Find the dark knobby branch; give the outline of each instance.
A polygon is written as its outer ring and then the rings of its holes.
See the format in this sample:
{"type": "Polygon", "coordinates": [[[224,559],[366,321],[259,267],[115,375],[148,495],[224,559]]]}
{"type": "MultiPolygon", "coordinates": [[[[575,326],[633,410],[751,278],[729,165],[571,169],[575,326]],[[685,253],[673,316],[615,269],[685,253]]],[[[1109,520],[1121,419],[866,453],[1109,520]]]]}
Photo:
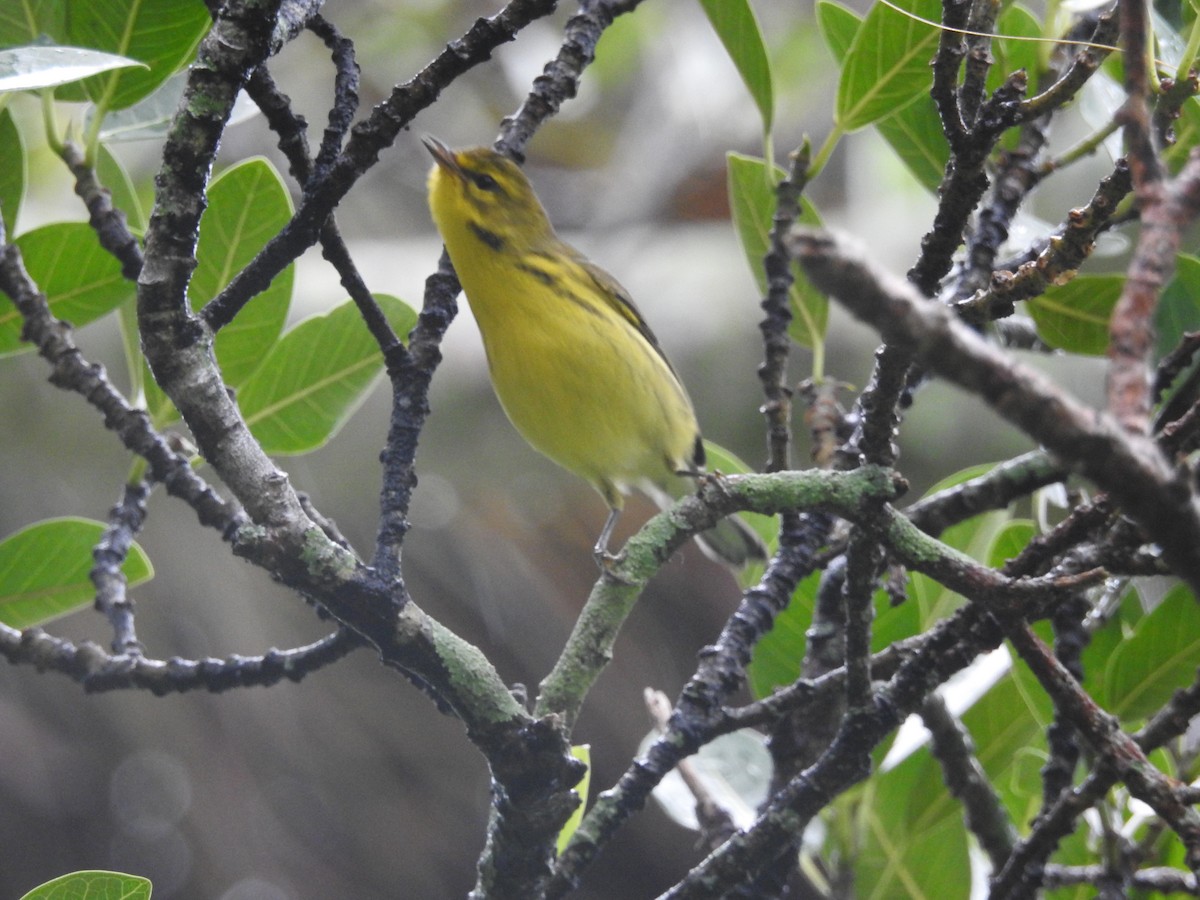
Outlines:
{"type": "Polygon", "coordinates": [[[93,551],[94,564],[88,576],[96,588],[95,608],[107,618],[113,630],[112,651],[118,655],[140,655],[143,649],[137,639],[134,622],[134,604],[126,591],[127,583],[121,568],[127,557],[136,535],[140,532],[146,516],[145,504],[151,489],[150,482],[143,480],[125,485],[121,499],[110,511],[108,523],[93,551]]]}
{"type": "Polygon", "coordinates": [[[95,169],[89,165],[81,148],[71,141],[65,141],[62,147],[61,155],[75,179],[74,191],[83,201],[89,213],[89,223],[96,233],[102,247],[122,264],[122,276],[131,281],[136,280],[142,266],[142,252],[137,240],[128,227],[125,214],[113,206],[111,192],[99,182],[95,169]]]}
{"type": "Polygon", "coordinates": [[[923,650],[905,659],[887,684],[875,691],[871,708],[848,712],[834,741],[820,758],[771,797],[754,826],[734,837],[692,870],[677,886],[663,896],[672,900],[720,897],[729,887],[750,880],[759,869],[787,850],[813,817],[835,797],[870,774],[869,754],[908,714],[916,711],[935,687],[971,662],[980,651],[998,646],[1003,636],[994,618],[973,605],[937,625],[925,637],[923,650]],[[960,630],[966,624],[973,638],[964,642],[960,630]]]}
{"type": "MultiPolygon", "coordinates": [[[[1120,770],[1103,757],[1085,780],[1077,787],[1060,795],[1052,807],[1039,815],[1029,835],[1019,842],[1003,868],[992,878],[990,896],[994,900],[1024,897],[1038,885],[1043,867],[1060,842],[1072,832],[1077,818],[1102,799],[1120,779],[1120,770]]],[[[1188,687],[1175,693],[1165,708],[1159,711],[1132,739],[1143,753],[1147,754],[1185,733],[1194,717],[1200,713],[1200,677],[1188,687]]],[[[1179,790],[1179,802],[1191,802],[1185,791],[1179,790]]]]}
{"type": "Polygon", "coordinates": [[[1132,185],[1127,164],[1122,160],[1115,165],[1113,173],[1101,181],[1095,194],[1086,206],[1070,211],[1067,222],[1047,240],[1043,249],[1032,259],[1021,263],[1014,271],[1005,269],[993,272],[988,286],[954,306],[965,321],[977,326],[1013,314],[1015,302],[1041,295],[1051,284],[1058,284],[1072,277],[1090,255],[1098,235],[1109,227],[1118,204],[1131,191],[1132,185]]]}
{"type": "Polygon", "coordinates": [[[272,649],[260,656],[231,656],[224,659],[209,658],[194,660],[175,658],[167,660],[153,659],[137,653],[107,653],[98,644],[87,642],[78,644],[46,634],[40,627],[21,631],[0,625],[0,653],[11,663],[34,665],[39,671],[59,672],[78,682],[89,692],[103,692],[133,688],[147,690],[157,696],[201,690],[217,693],[236,688],[273,685],[283,680],[300,681],[310,673],[338,660],[363,645],[361,639],[349,631],[339,630],[311,644],[287,650],[272,649]]]}
{"type": "Polygon", "coordinates": [[[1064,106],[1074,98],[1083,86],[1096,72],[1112,50],[1112,45],[1118,34],[1117,16],[1111,11],[1099,16],[1090,35],[1082,33],[1082,26],[1071,29],[1066,37],[1076,40],[1086,40],[1087,45],[1077,51],[1072,63],[1063,74],[1044,91],[1019,103],[1019,115],[1025,120],[1040,117],[1064,106]]]}
{"type": "Polygon", "coordinates": [[[214,528],[227,540],[248,521],[237,503],[224,500],[194,471],[185,455],[176,452],[169,440],[155,431],[145,411],[132,407],[108,379],[103,367],[87,361],[74,343],[72,329],[52,315],[45,295],[39,292],[24,267],[19,249],[14,245],[4,243],[0,233],[0,289],[14,302],[24,321],[23,338],[34,345],[51,367],[50,382],[58,387],[78,394],[103,415],[105,427],[114,432],[128,450],[147,461],[151,477],[165,486],[169,493],[190,505],[203,525],[214,528]]]}
{"type": "Polygon", "coordinates": [[[788,174],[776,187],[776,204],[767,252],[762,262],[768,288],[761,302],[764,317],[759,326],[763,341],[764,359],[757,371],[764,393],[762,412],[766,420],[768,457],[765,468],[767,472],[782,471],[791,468],[791,389],[788,379],[788,364],[792,342],[787,332],[792,319],[790,292],[793,282],[793,265],[782,241],[799,213],[801,196],[807,181],[807,172],[811,155],[811,146],[806,142],[791,154],[788,174]]]}
{"type": "Polygon", "coordinates": [[[316,15],[308,23],[308,29],[321,39],[330,51],[335,68],[334,101],[331,106],[325,131],[315,165],[315,175],[318,180],[324,177],[340,153],[345,137],[359,108],[359,68],[356,62],[354,44],[342,35],[333,24],[320,15],[316,15]]]}
{"type": "Polygon", "coordinates": [[[904,509],[904,513],[920,530],[935,536],[951,526],[986,511],[1007,507],[1010,503],[1039,489],[1064,480],[1068,471],[1043,450],[1035,450],[999,464],[985,473],[915,502],[904,509]]]}
{"type": "MultiPolygon", "coordinates": [[[[1144,891],[1157,896],[1176,894],[1200,895],[1200,889],[1195,875],[1167,867],[1150,867],[1131,872],[1127,881],[1120,886],[1122,890],[1144,891]]],[[[1102,865],[1079,866],[1047,865],[1043,871],[1042,885],[1049,889],[1086,885],[1098,886],[1111,875],[1110,870],[1102,865]]]]}
{"type": "Polygon", "coordinates": [[[1017,839],[1017,831],[976,756],[970,734],[948,709],[943,699],[937,694],[931,694],[921,707],[921,717],[931,736],[931,751],[942,767],[947,787],[963,806],[967,826],[976,837],[981,847],[988,856],[994,869],[998,869],[1008,857],[1017,839]]]}
{"type": "Polygon", "coordinates": [[[548,62],[540,75],[535,78],[530,92],[516,113],[502,121],[500,135],[494,145],[497,151],[523,163],[525,145],[541,125],[558,112],[564,102],[575,97],[583,70],[594,60],[595,50],[600,37],[617,16],[634,10],[643,0],[581,0],[578,11],[565,25],[564,38],[554,59],[548,62]]]}

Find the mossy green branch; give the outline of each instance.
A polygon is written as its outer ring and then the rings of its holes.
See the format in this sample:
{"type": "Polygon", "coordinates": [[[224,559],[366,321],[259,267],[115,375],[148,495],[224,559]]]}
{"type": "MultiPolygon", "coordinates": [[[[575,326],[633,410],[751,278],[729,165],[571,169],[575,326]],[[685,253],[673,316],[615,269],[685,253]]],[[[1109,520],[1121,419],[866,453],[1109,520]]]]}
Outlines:
{"type": "Polygon", "coordinates": [[[866,467],[852,472],[794,471],[762,475],[710,476],[703,479],[698,492],[648,521],[627,543],[619,559],[610,565],[598,580],[555,667],[543,681],[534,716],[560,714],[570,728],[578,714],[588,692],[610,659],[617,635],[649,579],[669,556],[692,535],[705,530],[724,516],[743,509],[773,516],[785,510],[826,510],[852,520],[884,501],[891,501],[903,492],[905,484],[894,472],[876,467],[866,467]]]}

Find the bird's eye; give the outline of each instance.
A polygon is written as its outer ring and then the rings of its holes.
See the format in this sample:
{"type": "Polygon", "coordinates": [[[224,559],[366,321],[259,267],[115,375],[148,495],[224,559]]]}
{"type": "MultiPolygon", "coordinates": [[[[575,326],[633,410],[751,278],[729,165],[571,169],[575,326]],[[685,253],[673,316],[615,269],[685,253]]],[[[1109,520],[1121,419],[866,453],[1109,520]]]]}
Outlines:
{"type": "Polygon", "coordinates": [[[495,178],[487,174],[475,174],[472,179],[477,187],[482,190],[490,192],[499,192],[499,185],[495,178]]]}

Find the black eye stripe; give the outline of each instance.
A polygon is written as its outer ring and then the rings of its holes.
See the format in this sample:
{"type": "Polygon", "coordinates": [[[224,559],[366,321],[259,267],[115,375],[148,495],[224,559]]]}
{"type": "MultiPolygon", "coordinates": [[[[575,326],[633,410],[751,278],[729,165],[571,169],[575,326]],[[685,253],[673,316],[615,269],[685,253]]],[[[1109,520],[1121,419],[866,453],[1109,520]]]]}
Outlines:
{"type": "Polygon", "coordinates": [[[479,189],[491,192],[501,193],[501,190],[497,180],[490,175],[482,173],[474,173],[471,177],[473,182],[479,189]]]}

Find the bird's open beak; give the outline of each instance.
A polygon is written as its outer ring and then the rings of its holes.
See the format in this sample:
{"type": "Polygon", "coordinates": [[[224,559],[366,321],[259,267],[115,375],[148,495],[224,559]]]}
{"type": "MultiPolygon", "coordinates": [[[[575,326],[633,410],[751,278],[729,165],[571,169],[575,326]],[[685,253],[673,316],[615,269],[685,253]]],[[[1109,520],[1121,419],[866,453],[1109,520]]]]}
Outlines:
{"type": "Polygon", "coordinates": [[[439,140],[429,135],[423,135],[422,141],[439,166],[445,170],[461,178],[465,177],[463,172],[452,150],[439,140]]]}

